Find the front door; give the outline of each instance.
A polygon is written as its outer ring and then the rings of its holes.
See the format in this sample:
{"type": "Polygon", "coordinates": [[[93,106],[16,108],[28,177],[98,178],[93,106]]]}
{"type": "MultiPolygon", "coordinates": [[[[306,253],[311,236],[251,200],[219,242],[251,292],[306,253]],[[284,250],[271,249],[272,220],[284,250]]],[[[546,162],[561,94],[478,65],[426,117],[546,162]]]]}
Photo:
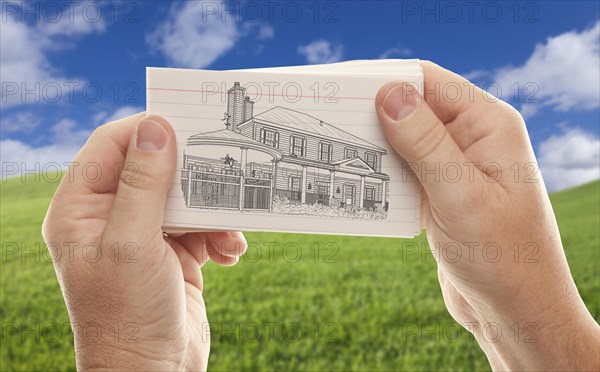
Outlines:
{"type": "Polygon", "coordinates": [[[249,186],[245,185],[244,188],[245,192],[244,197],[244,202],[243,209],[269,209],[270,199],[270,188],[265,187],[261,187],[249,186]]]}
{"type": "Polygon", "coordinates": [[[317,193],[317,203],[327,205],[329,205],[329,182],[317,181],[316,189],[317,193]]]}
{"type": "Polygon", "coordinates": [[[346,205],[352,205],[354,204],[355,186],[356,185],[351,184],[348,184],[344,185],[344,196],[343,200],[346,205]]]}

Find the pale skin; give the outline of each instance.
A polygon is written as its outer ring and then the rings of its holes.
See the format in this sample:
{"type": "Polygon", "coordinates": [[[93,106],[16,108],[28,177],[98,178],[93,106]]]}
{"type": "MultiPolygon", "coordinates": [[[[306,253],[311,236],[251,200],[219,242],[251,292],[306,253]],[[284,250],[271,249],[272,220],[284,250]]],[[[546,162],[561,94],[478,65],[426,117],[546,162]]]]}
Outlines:
{"type": "MultiPolygon", "coordinates": [[[[541,176],[526,166],[536,162],[522,117],[512,107],[485,94],[465,79],[430,62],[423,62],[426,88],[424,98],[402,82],[387,83],[379,92],[374,103],[384,132],[393,148],[408,162],[420,180],[423,192],[422,223],[434,255],[438,258],[438,274],[445,303],[452,317],[473,333],[494,370],[599,370],[600,328],[579,297],[565,257],[555,218],[541,176]],[[451,163],[463,176],[437,179],[424,170],[442,169],[451,163]],[[444,85],[462,86],[459,98],[446,99],[440,94],[444,85]]],[[[222,265],[234,265],[246,247],[244,236],[237,232],[189,233],[166,237],[161,228],[166,197],[175,169],[176,150],[173,129],[165,119],[138,114],[103,126],[95,131],[74,161],[81,164],[96,162],[104,171],[99,181],[93,182],[72,171],[73,179],[64,178],[54,197],[43,225],[43,236],[55,258],[55,267],[74,329],[77,364],[79,369],[206,370],[210,346],[200,267],[210,259],[222,265]],[[93,263],[83,255],[59,255],[72,242],[80,243],[74,250],[79,253],[87,242],[101,248],[103,258],[93,263]],[[85,336],[85,325],[93,323],[105,331],[99,341],[85,336]],[[127,337],[133,329],[138,342],[129,343],[114,338],[115,323],[127,337]],[[138,248],[133,262],[125,262],[123,255],[132,251],[128,241],[138,248]],[[119,179],[112,170],[116,162],[123,171],[119,179]],[[123,165],[135,163],[136,169],[123,165]]]]}

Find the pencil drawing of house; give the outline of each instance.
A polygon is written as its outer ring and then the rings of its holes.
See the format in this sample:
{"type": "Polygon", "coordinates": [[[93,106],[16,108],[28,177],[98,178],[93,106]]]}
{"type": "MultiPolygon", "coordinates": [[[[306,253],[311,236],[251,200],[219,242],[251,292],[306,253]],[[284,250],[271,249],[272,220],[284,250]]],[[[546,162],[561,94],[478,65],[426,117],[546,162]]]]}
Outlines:
{"type": "Polygon", "coordinates": [[[384,149],[310,115],[277,105],[254,116],[254,102],[247,97],[245,89],[237,81],[227,92],[227,110],[224,116],[224,129],[196,134],[188,137],[181,175],[182,192],[187,207],[269,212],[274,213],[315,215],[330,217],[370,218],[386,218],[388,209],[389,175],[380,172],[384,149]]]}

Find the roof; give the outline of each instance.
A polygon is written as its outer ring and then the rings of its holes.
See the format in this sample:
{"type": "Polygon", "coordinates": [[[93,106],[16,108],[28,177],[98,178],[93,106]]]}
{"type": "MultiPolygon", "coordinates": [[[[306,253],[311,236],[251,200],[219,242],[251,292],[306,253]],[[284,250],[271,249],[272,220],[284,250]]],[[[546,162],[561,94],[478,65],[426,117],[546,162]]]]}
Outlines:
{"type": "Polygon", "coordinates": [[[336,139],[342,142],[372,149],[385,153],[385,149],[373,144],[310,115],[280,106],[277,106],[252,117],[254,120],[258,120],[262,122],[267,122],[280,127],[285,127],[295,131],[312,133],[330,139],[336,139]]]}
{"type": "Polygon", "coordinates": [[[190,136],[188,139],[188,141],[196,139],[232,140],[241,141],[250,141],[255,142],[255,141],[241,134],[231,130],[227,129],[218,130],[209,132],[205,132],[190,136]]]}
{"type": "Polygon", "coordinates": [[[196,145],[209,144],[229,146],[236,146],[244,148],[249,148],[267,153],[271,155],[276,159],[281,159],[283,154],[277,149],[254,140],[241,134],[228,129],[224,129],[202,133],[190,136],[187,141],[187,145],[196,145]]]}

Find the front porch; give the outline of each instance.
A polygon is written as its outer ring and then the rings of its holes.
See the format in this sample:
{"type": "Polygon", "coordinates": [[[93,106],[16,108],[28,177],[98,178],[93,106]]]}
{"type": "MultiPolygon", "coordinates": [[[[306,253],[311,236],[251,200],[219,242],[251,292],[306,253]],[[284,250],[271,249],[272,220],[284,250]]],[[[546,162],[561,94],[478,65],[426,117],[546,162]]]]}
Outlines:
{"type": "Polygon", "coordinates": [[[181,171],[181,184],[185,202],[188,207],[247,210],[270,210],[272,195],[272,174],[265,172],[265,168],[252,163],[245,169],[239,164],[230,166],[224,165],[213,159],[184,155],[184,167],[181,171]]]}
{"type": "Polygon", "coordinates": [[[219,130],[212,132],[202,133],[188,138],[188,144],[191,148],[190,153],[184,154],[183,165],[181,172],[181,185],[186,207],[194,208],[206,208],[240,210],[257,210],[270,211],[272,206],[274,163],[283,156],[278,150],[247,138],[241,134],[228,130],[219,130]],[[222,153],[222,158],[215,158],[214,153],[222,153]]]}
{"type": "Polygon", "coordinates": [[[388,207],[387,197],[389,180],[387,175],[377,173],[358,158],[348,159],[338,164],[317,163],[297,158],[283,157],[276,165],[276,175],[274,181],[275,188],[274,195],[280,198],[284,198],[291,203],[310,204],[320,204],[326,206],[372,210],[379,208],[387,211],[388,207]]]}

